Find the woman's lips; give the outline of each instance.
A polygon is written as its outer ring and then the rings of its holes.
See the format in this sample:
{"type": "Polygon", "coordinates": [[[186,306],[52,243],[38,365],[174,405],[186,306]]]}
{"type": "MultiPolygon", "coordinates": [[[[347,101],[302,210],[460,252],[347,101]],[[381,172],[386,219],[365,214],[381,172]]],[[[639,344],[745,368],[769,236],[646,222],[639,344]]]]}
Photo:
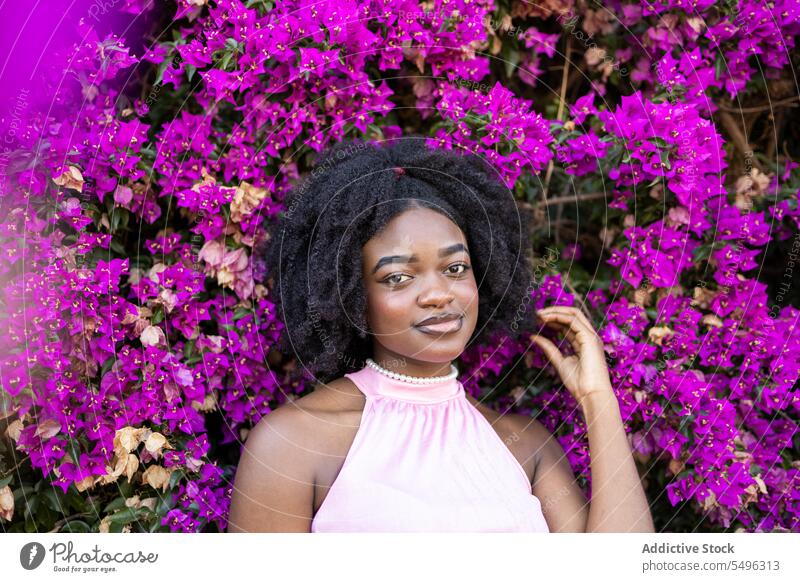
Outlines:
{"type": "Polygon", "coordinates": [[[413,326],[423,333],[431,335],[439,335],[456,332],[460,330],[463,324],[463,317],[460,316],[456,319],[432,324],[413,326]]]}

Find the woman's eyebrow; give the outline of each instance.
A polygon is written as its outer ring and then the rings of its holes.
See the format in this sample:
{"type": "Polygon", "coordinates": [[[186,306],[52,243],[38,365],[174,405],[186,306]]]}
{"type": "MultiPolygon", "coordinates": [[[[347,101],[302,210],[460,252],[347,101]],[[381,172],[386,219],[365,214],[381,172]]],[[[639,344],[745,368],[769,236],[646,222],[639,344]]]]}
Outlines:
{"type": "MultiPolygon", "coordinates": [[[[382,257],[377,262],[372,271],[372,275],[383,266],[387,264],[396,263],[409,263],[418,261],[417,255],[395,255],[382,257]]],[[[463,243],[455,243],[457,244],[450,245],[439,250],[438,255],[441,258],[445,257],[460,251],[468,252],[468,250],[463,243]]]]}

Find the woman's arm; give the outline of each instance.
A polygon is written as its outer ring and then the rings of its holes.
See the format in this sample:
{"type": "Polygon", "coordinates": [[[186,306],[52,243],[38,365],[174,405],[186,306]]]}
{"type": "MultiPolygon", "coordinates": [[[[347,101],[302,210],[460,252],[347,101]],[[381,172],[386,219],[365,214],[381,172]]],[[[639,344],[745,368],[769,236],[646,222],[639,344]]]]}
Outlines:
{"type": "Polygon", "coordinates": [[[228,533],[257,532],[310,532],[313,509],[314,487],[313,463],[303,440],[305,432],[302,427],[302,414],[288,407],[281,407],[265,416],[249,433],[238,466],[232,495],[228,529],[228,533]]]}
{"type": "Polygon", "coordinates": [[[586,532],[654,532],[654,526],[649,508],[622,421],[617,399],[609,385],[608,393],[592,394],[583,401],[582,407],[587,426],[590,454],[590,467],[592,479],[592,494],[586,532]]]}
{"type": "Polygon", "coordinates": [[[575,354],[564,358],[557,346],[544,337],[536,335],[532,339],[542,350],[556,369],[564,384],[580,405],[587,425],[592,483],[592,499],[586,514],[584,509],[576,510],[577,497],[568,484],[574,478],[560,446],[552,435],[545,439],[537,466],[537,474],[541,472],[541,479],[553,483],[539,488],[547,491],[547,497],[555,500],[549,509],[551,514],[558,516],[558,531],[614,532],[654,532],[654,525],[626,435],[616,397],[611,386],[602,343],[586,317],[578,309],[570,307],[550,307],[537,312],[544,325],[566,332],[567,339],[574,348],[575,354]],[[565,492],[560,499],[553,489],[565,492]],[[579,528],[585,517],[585,530],[579,528]]]}

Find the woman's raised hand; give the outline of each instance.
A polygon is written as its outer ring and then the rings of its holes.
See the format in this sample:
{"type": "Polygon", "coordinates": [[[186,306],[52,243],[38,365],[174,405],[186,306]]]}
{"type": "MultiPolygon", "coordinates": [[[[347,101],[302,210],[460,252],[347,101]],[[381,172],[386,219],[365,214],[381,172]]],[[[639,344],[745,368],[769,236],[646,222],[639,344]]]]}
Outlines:
{"type": "Polygon", "coordinates": [[[537,315],[543,324],[555,330],[565,332],[565,336],[573,348],[575,355],[564,356],[554,343],[541,335],[535,334],[531,336],[531,340],[540,347],[559,375],[564,385],[581,405],[590,394],[613,394],[602,341],[585,315],[578,308],[565,306],[553,306],[537,311],[537,315]]]}

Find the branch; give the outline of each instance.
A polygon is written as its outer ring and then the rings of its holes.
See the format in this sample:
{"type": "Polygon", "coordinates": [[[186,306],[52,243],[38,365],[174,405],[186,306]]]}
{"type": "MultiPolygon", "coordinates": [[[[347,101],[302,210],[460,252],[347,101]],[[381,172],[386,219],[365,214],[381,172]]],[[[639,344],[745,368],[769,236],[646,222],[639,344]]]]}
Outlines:
{"type": "Polygon", "coordinates": [[[585,201],[600,199],[604,199],[607,197],[607,193],[603,192],[595,192],[586,194],[558,197],[544,200],[537,203],[535,207],[545,207],[564,204],[573,203],[571,202],[577,203],[585,201]]]}
{"type": "MultiPolygon", "coordinates": [[[[562,74],[562,78],[559,99],[559,105],[557,113],[557,119],[561,121],[564,113],[569,74],[570,57],[572,50],[571,37],[568,36],[566,40],[565,57],[565,61],[562,74]]],[[[546,201],[550,182],[554,168],[554,161],[551,159],[548,164],[542,190],[542,200],[546,201]]]]}
{"type": "Polygon", "coordinates": [[[719,108],[724,111],[734,113],[758,113],[771,110],[777,107],[787,106],[792,107],[797,107],[797,105],[793,103],[799,99],[798,95],[785,99],[757,106],[747,107],[734,107],[724,104],[719,104],[719,108]]]}
{"type": "Polygon", "coordinates": [[[763,168],[753,154],[753,150],[750,146],[745,135],[739,127],[731,115],[725,111],[720,111],[719,116],[722,123],[732,140],[736,148],[746,157],[752,157],[752,161],[753,165],[763,172],[763,168]]]}
{"type": "Polygon", "coordinates": [[[575,297],[579,300],[580,304],[580,308],[587,317],[591,323],[592,319],[592,315],[586,305],[585,299],[574,287],[571,283],[568,275],[564,275],[564,281],[565,285],[570,292],[575,297]]]}

